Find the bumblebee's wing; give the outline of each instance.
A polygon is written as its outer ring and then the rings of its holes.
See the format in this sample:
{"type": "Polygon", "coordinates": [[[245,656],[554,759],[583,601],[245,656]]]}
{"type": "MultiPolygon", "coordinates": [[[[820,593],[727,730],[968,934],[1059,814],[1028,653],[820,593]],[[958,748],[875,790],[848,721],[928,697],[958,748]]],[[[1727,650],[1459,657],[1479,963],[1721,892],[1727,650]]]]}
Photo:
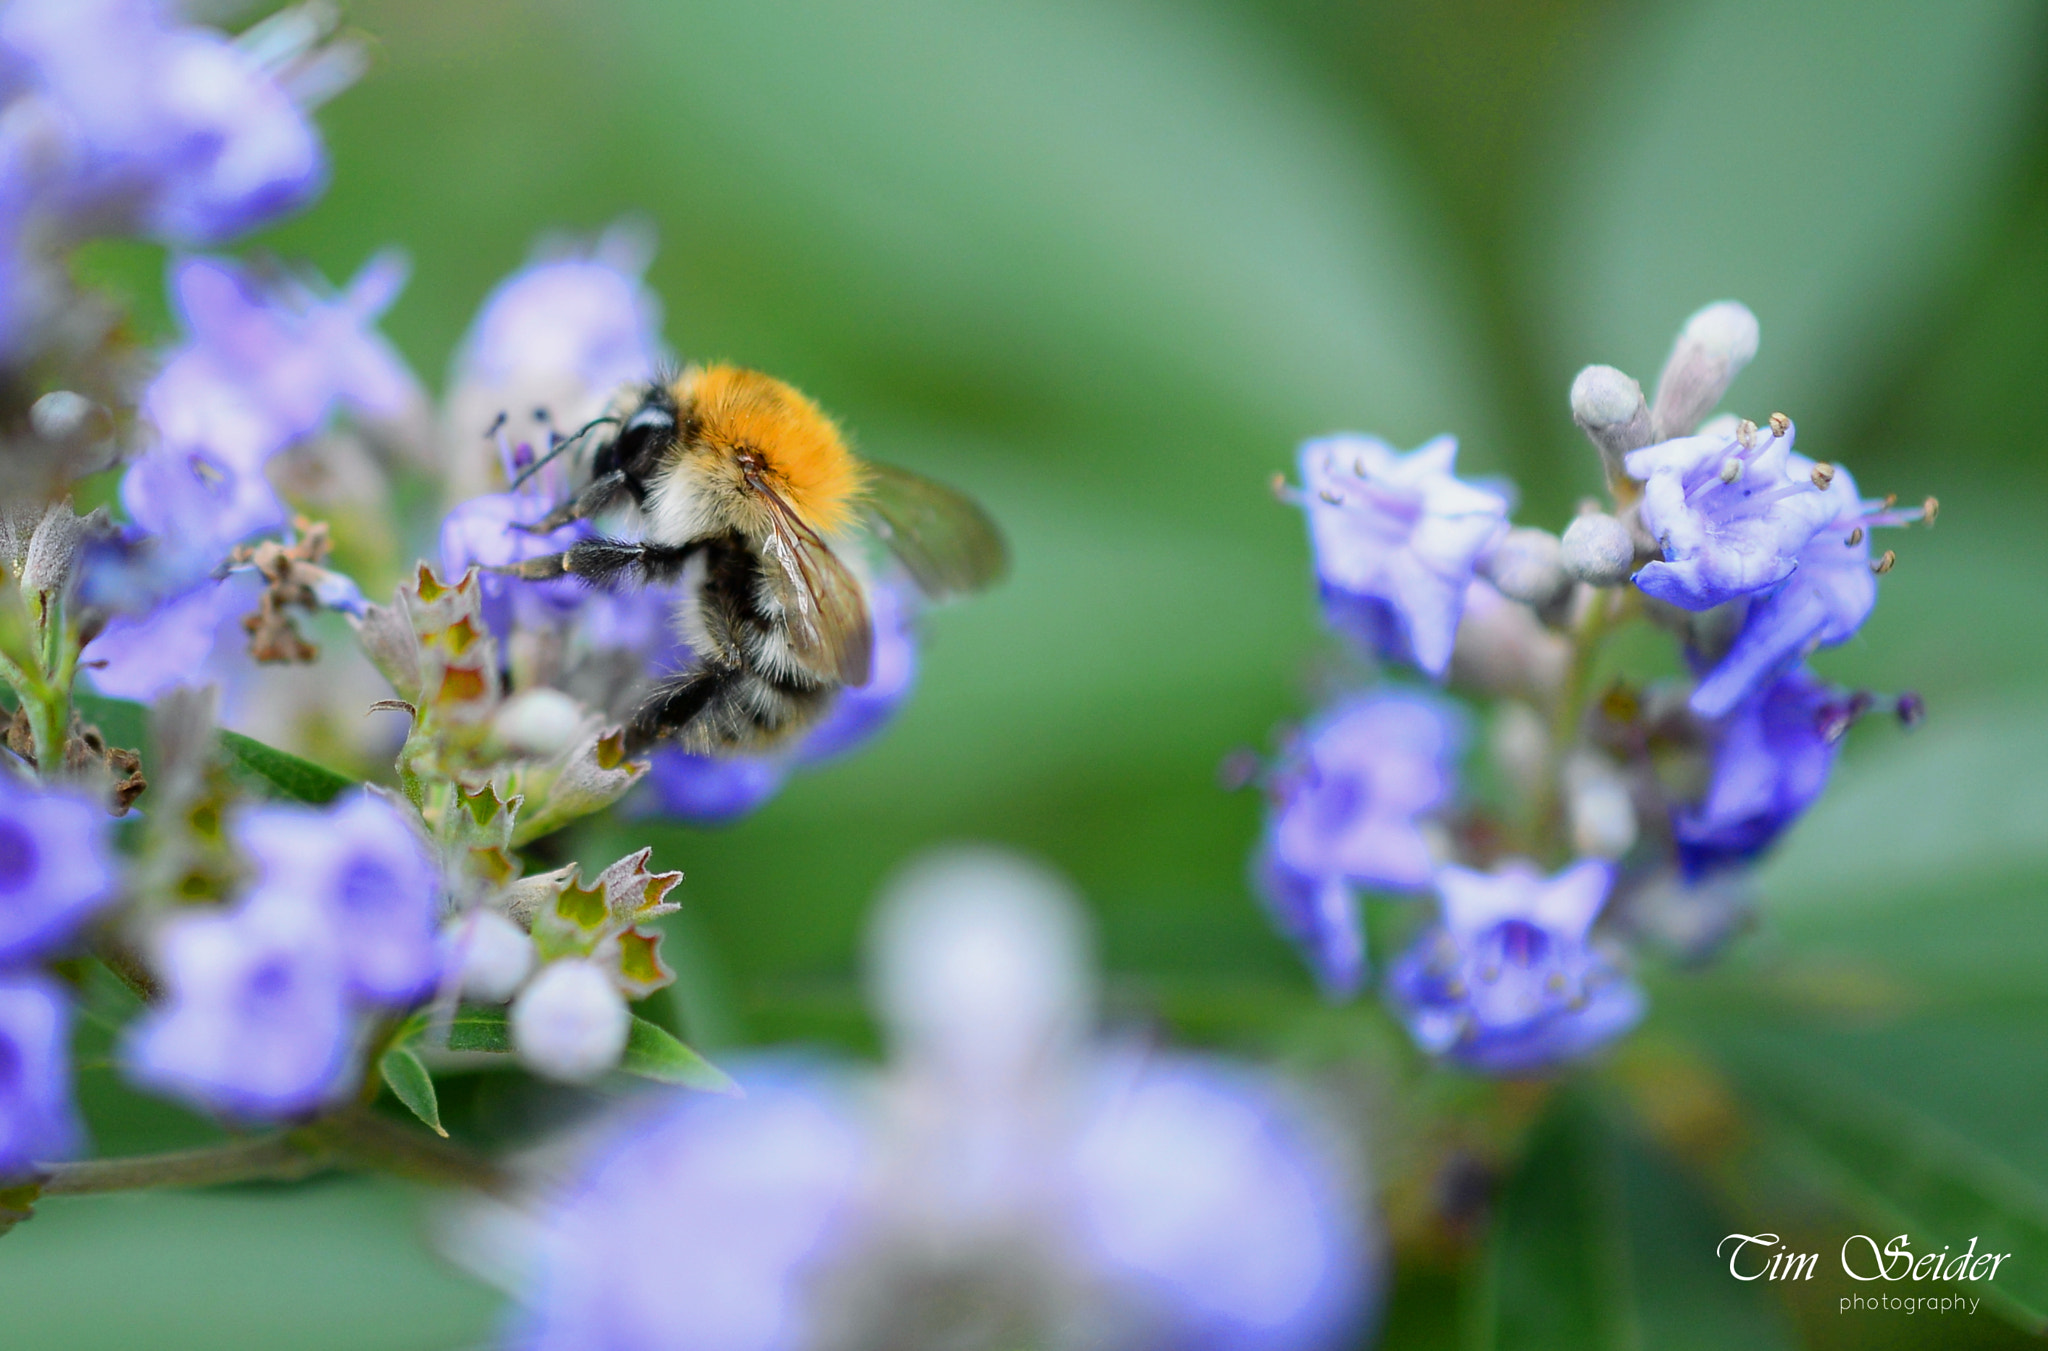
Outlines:
{"type": "Polygon", "coordinates": [[[794,513],[771,489],[764,491],[773,524],[767,548],[778,566],[770,571],[786,613],[790,647],[797,659],[816,671],[832,673],[846,686],[864,686],[871,674],[872,627],[860,584],[836,557],[823,539],[794,513]]]}
{"type": "Polygon", "coordinates": [[[896,466],[867,461],[867,508],[870,527],[901,561],[926,595],[936,599],[983,589],[999,579],[1008,568],[1008,549],[996,524],[978,504],[958,491],[896,466]]]}

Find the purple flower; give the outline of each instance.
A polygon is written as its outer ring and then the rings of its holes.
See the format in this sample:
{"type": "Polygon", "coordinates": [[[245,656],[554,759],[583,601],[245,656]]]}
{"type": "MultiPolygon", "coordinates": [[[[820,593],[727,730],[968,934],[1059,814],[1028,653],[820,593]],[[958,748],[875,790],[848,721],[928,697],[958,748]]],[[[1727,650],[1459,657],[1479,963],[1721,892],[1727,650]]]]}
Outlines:
{"type": "Polygon", "coordinates": [[[1870,557],[1869,530],[1921,518],[1922,508],[1895,512],[1886,501],[1861,501],[1851,474],[1837,466],[1827,491],[1811,495],[1822,504],[1822,524],[1798,553],[1796,569],[1778,589],[1752,599],[1733,645],[1699,684],[1689,701],[1695,714],[1710,719],[1723,717],[1817,648],[1839,645],[1855,635],[1874,607],[1878,588],[1870,557]]]}
{"type": "Polygon", "coordinates": [[[458,361],[457,379],[499,386],[540,370],[574,381],[584,389],[606,395],[625,383],[650,377],[661,363],[660,305],[639,279],[645,264],[644,247],[627,232],[611,232],[601,239],[591,254],[559,257],[531,264],[500,283],[487,298],[472,325],[458,361]]]}
{"type": "Polygon", "coordinates": [[[102,809],[82,796],[56,789],[38,789],[0,770],[0,966],[49,953],[67,941],[81,922],[113,897],[108,818],[102,809]]]}
{"type": "Polygon", "coordinates": [[[1813,462],[1792,452],[1796,431],[1788,420],[1781,431],[1744,424],[1736,434],[1682,437],[1628,453],[1627,472],[1645,484],[1640,510],[1642,523],[1663,550],[1664,558],[1640,568],[1634,580],[1643,593],[1688,610],[1704,610],[1775,586],[1793,574],[1807,545],[1833,513],[1829,495],[1815,485],[1813,462]]]}
{"type": "MultiPolygon", "coordinates": [[[[104,696],[150,702],[165,690],[180,684],[228,683],[232,672],[224,669],[226,655],[240,653],[247,640],[240,620],[256,608],[262,588],[235,577],[218,582],[202,577],[192,589],[136,614],[114,614],[96,637],[82,649],[81,662],[95,691],[104,696]]],[[[237,655],[240,666],[248,666],[247,660],[237,655]]]]}
{"type": "Polygon", "coordinates": [[[10,108],[8,134],[33,140],[44,169],[41,193],[53,210],[85,230],[124,232],[132,229],[172,244],[209,244],[245,232],[307,202],[325,183],[325,159],[316,133],[276,75],[301,52],[282,52],[274,65],[215,31],[177,22],[170,6],[145,0],[17,0],[0,13],[0,55],[17,89],[17,106],[10,108]]]}
{"type": "Polygon", "coordinates": [[[1721,865],[1749,860],[1763,852],[1822,792],[1836,756],[1840,732],[1846,724],[1847,701],[1803,669],[1794,669],[1737,707],[1716,727],[1711,778],[1701,801],[1675,809],[1672,824],[1681,864],[1689,878],[1697,880],[1721,865]]]}
{"type": "Polygon", "coordinates": [[[122,1051],[126,1070],[137,1083],[231,1117],[254,1120],[300,1117],[347,1098],[356,1088],[356,1031],[348,994],[349,975],[331,917],[311,891],[278,887],[261,890],[229,912],[185,913],[169,921],[160,934],[155,967],[164,977],[170,998],[131,1026],[122,1051]]]}
{"type": "Polygon", "coordinates": [[[262,275],[227,259],[183,259],[172,268],[171,290],[189,339],[168,360],[143,395],[142,410],[169,452],[206,454],[232,468],[253,472],[270,456],[320,429],[332,411],[341,406],[372,418],[397,418],[423,398],[405,362],[372,325],[402,291],[409,267],[402,255],[390,251],[372,258],[339,295],[327,295],[317,281],[284,274],[262,275]]]}
{"type": "Polygon", "coordinates": [[[842,691],[829,712],[788,753],[762,756],[703,757],[671,748],[658,750],[652,755],[648,792],[653,813],[705,824],[723,823],[744,816],[770,800],[780,788],[792,766],[816,765],[849,752],[881,731],[907,697],[915,677],[917,656],[914,626],[914,602],[898,584],[882,582],[868,589],[875,638],[870,678],[867,684],[842,691]]]}
{"type": "Polygon", "coordinates": [[[1207,1057],[1092,1050],[1084,1041],[1090,996],[1077,903],[1043,869],[991,851],[959,851],[910,868],[897,883],[876,932],[874,994],[894,1044],[891,1068],[865,1084],[812,1064],[741,1068],[744,1099],[675,1095],[643,1104],[600,1140],[588,1170],[547,1221],[526,1344],[538,1351],[685,1346],[713,1351],[790,1351],[822,1344],[894,1346],[950,1344],[961,1329],[1000,1330],[1002,1344],[1276,1351],[1348,1346],[1377,1289],[1377,1240],[1357,1217],[1351,1181],[1271,1081],[1207,1057]],[[619,1264],[617,1253],[659,1249],[658,1266],[619,1264]]]}
{"type": "Polygon", "coordinates": [[[1547,879],[1525,863],[1513,862],[1488,875],[1452,865],[1437,875],[1443,920],[1396,963],[1389,976],[1389,992],[1414,1038],[1425,1049],[1483,1072],[1508,1075],[1536,1072],[1586,1053],[1622,1034],[1640,1019],[1645,1007],[1642,995],[1587,939],[1611,888],[1614,869],[1605,861],[1586,859],[1547,879]]]}
{"type": "Polygon", "coordinates": [[[1346,1187],[1321,1153],[1300,1136],[1300,1123],[1268,1085],[1249,1074],[1200,1057],[1147,1055],[1112,1059],[1103,1066],[1075,1146],[1074,1166],[1084,1251],[1127,1292],[1133,1326],[1125,1344],[1267,1351],[1346,1345],[1374,1281],[1367,1238],[1346,1204],[1346,1187]]]}
{"type": "MultiPolygon", "coordinates": [[[[502,464],[493,464],[486,442],[458,442],[451,470],[455,495],[465,498],[500,486],[544,451],[549,436],[570,434],[602,409],[623,385],[652,378],[667,361],[660,337],[660,303],[639,279],[653,248],[646,231],[630,222],[613,226],[586,247],[551,244],[540,258],[503,281],[486,299],[456,356],[449,400],[449,425],[482,433],[518,428],[499,449],[502,464]],[[532,445],[524,436],[530,417],[535,434],[532,445]]],[[[571,475],[549,468],[534,479],[530,487],[552,503],[564,497],[571,475]]]]}
{"type": "Polygon", "coordinates": [[[34,1163],[65,1157],[77,1148],[81,1135],[71,1098],[69,1006],[58,984],[39,974],[0,975],[0,1182],[29,1172],[34,1163]]]}
{"type": "Polygon", "coordinates": [[[397,807],[368,792],[353,795],[325,809],[264,805],[238,821],[233,836],[258,867],[258,880],[250,904],[260,904],[267,893],[280,893],[312,906],[331,925],[335,955],[354,994],[367,1002],[396,1008],[429,994],[438,976],[439,875],[421,837],[397,807]]]}
{"type": "Polygon", "coordinates": [[[1456,478],[1452,472],[1457,449],[1455,439],[1443,436],[1404,456],[1375,438],[1339,434],[1306,442],[1299,453],[1303,485],[1299,499],[1307,515],[1328,622],[1374,651],[1411,662],[1438,679],[1448,667],[1466,589],[1483,554],[1505,528],[1508,504],[1497,494],[1456,478]]]}
{"type": "Polygon", "coordinates": [[[1255,873],[1269,910],[1284,933],[1304,949],[1326,988],[1340,996],[1354,992],[1364,975],[1364,946],[1354,888],[1421,889],[1429,884],[1436,868],[1421,820],[1448,803],[1455,786],[1455,764],[1463,735],[1450,708],[1425,696],[1387,693],[1352,698],[1337,705],[1308,730],[1272,777],[1273,806],[1255,873]]]}
{"type": "Polygon", "coordinates": [[[594,1153],[595,1162],[557,1205],[541,1255],[543,1272],[521,1344],[535,1351],[654,1351],[683,1345],[702,1351],[801,1351],[816,1327],[804,1299],[807,1283],[856,1194],[868,1143],[849,1105],[818,1075],[766,1069],[747,1074],[744,1099],[680,1094],[659,1099],[623,1120],[594,1153]],[[660,1254],[658,1267],[619,1262],[621,1253],[660,1254]]]}
{"type": "MultiPolygon", "coordinates": [[[[497,567],[565,550],[590,533],[587,524],[575,522],[543,535],[513,528],[541,520],[555,503],[535,492],[518,491],[482,495],[459,504],[443,518],[439,543],[443,576],[459,579],[469,566],[497,567]]],[[[526,582],[487,571],[480,576],[485,622],[501,643],[508,640],[514,627],[543,627],[549,620],[572,614],[596,594],[588,584],[573,576],[545,582],[526,582]]]]}

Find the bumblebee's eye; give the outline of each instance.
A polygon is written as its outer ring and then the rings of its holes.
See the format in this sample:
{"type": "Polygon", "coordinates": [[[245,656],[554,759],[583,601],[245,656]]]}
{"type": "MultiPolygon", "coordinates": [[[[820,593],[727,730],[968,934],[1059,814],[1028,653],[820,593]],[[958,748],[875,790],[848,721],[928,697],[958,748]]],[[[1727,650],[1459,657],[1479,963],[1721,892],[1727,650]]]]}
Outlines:
{"type": "Polygon", "coordinates": [[[636,477],[646,477],[653,469],[652,460],[673,436],[677,424],[673,411],[656,404],[648,404],[634,412],[597,457],[596,469],[600,475],[619,468],[636,477]]]}

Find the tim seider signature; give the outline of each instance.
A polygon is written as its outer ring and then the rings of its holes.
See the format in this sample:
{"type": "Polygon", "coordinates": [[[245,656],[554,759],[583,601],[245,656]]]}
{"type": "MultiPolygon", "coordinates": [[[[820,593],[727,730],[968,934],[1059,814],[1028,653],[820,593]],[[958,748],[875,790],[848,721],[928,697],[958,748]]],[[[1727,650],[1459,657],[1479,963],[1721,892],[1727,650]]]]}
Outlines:
{"type": "MultiPolygon", "coordinates": [[[[1972,1236],[1966,1249],[1952,1256],[1950,1246],[1936,1252],[1914,1253],[1907,1234],[1896,1235],[1880,1247],[1875,1239],[1858,1233],[1845,1240],[1839,1255],[1843,1272],[1855,1281],[1975,1281],[1992,1279],[2009,1253],[1977,1253],[1978,1237],[1972,1236]]],[[[1777,1234],[1730,1233],[1717,1245],[1716,1254],[1727,1257],[1730,1275],[1739,1280],[1812,1280],[1820,1254],[1788,1252],[1777,1234]]]]}

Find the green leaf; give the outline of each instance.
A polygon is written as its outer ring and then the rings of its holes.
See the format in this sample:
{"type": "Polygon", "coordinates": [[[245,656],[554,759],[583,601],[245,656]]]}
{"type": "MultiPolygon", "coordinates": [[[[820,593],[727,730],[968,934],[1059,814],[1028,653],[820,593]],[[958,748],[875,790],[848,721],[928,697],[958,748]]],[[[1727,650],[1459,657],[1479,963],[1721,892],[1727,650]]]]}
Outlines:
{"type": "Polygon", "coordinates": [[[437,1094],[431,1075],[416,1054],[404,1046],[394,1046],[384,1054],[379,1063],[380,1072],[384,1081],[398,1099],[423,1122],[441,1136],[446,1137],[447,1132],[440,1123],[437,1094]]]}
{"type": "MultiPolygon", "coordinates": [[[[357,784],[347,776],[241,734],[223,729],[218,733],[221,756],[231,773],[246,787],[265,796],[286,798],[315,805],[324,805],[357,784]]],[[[144,705],[129,700],[108,698],[81,692],[73,697],[80,714],[99,728],[110,745],[139,749],[146,743],[148,710],[144,705]]]]}
{"type": "MultiPolygon", "coordinates": [[[[506,1009],[500,1006],[462,1005],[446,1023],[446,1042],[441,1044],[448,1050],[508,1054],[512,1048],[506,1009]]],[[[431,1009],[421,1009],[406,1021],[393,1036],[393,1045],[403,1047],[417,1045],[434,1024],[431,1009]]]]}
{"type": "Polygon", "coordinates": [[[1769,1348],[1795,1345],[1783,1311],[1764,1284],[1737,1282],[1713,1252],[1730,1228],[1673,1164],[1606,1120],[1583,1098],[1566,1093],[1538,1129],[1522,1168],[1505,1189],[1471,1296],[1468,1346],[1521,1351],[1658,1348],[1769,1348]]]}
{"type": "Polygon", "coordinates": [[[2031,132],[2039,11],[2026,0],[1958,0],[1938,5],[1860,5],[1840,0],[1699,0],[1650,8],[1599,56],[1577,116],[1561,119],[1552,163],[1533,166],[1547,199],[1525,224],[1538,300],[1527,311],[1556,328],[1557,379],[1589,361],[1617,363],[1649,384],[1687,313],[1724,296],[1747,300],[1763,323],[1763,349],[1734,397],[1757,416],[1780,407],[1809,427],[1839,425],[1860,411],[1849,404],[1914,335],[1914,320],[1995,203],[2002,169],[2031,132]]]}
{"type": "Polygon", "coordinates": [[[626,1049],[620,1067],[624,1072],[643,1078],[733,1096],[741,1096],[739,1084],[671,1034],[653,1023],[636,1016],[632,1020],[626,1049]]]}
{"type": "Polygon", "coordinates": [[[356,785],[354,781],[337,772],[235,732],[222,730],[219,735],[222,752],[235,776],[268,795],[282,797],[322,806],[356,785]]]}

